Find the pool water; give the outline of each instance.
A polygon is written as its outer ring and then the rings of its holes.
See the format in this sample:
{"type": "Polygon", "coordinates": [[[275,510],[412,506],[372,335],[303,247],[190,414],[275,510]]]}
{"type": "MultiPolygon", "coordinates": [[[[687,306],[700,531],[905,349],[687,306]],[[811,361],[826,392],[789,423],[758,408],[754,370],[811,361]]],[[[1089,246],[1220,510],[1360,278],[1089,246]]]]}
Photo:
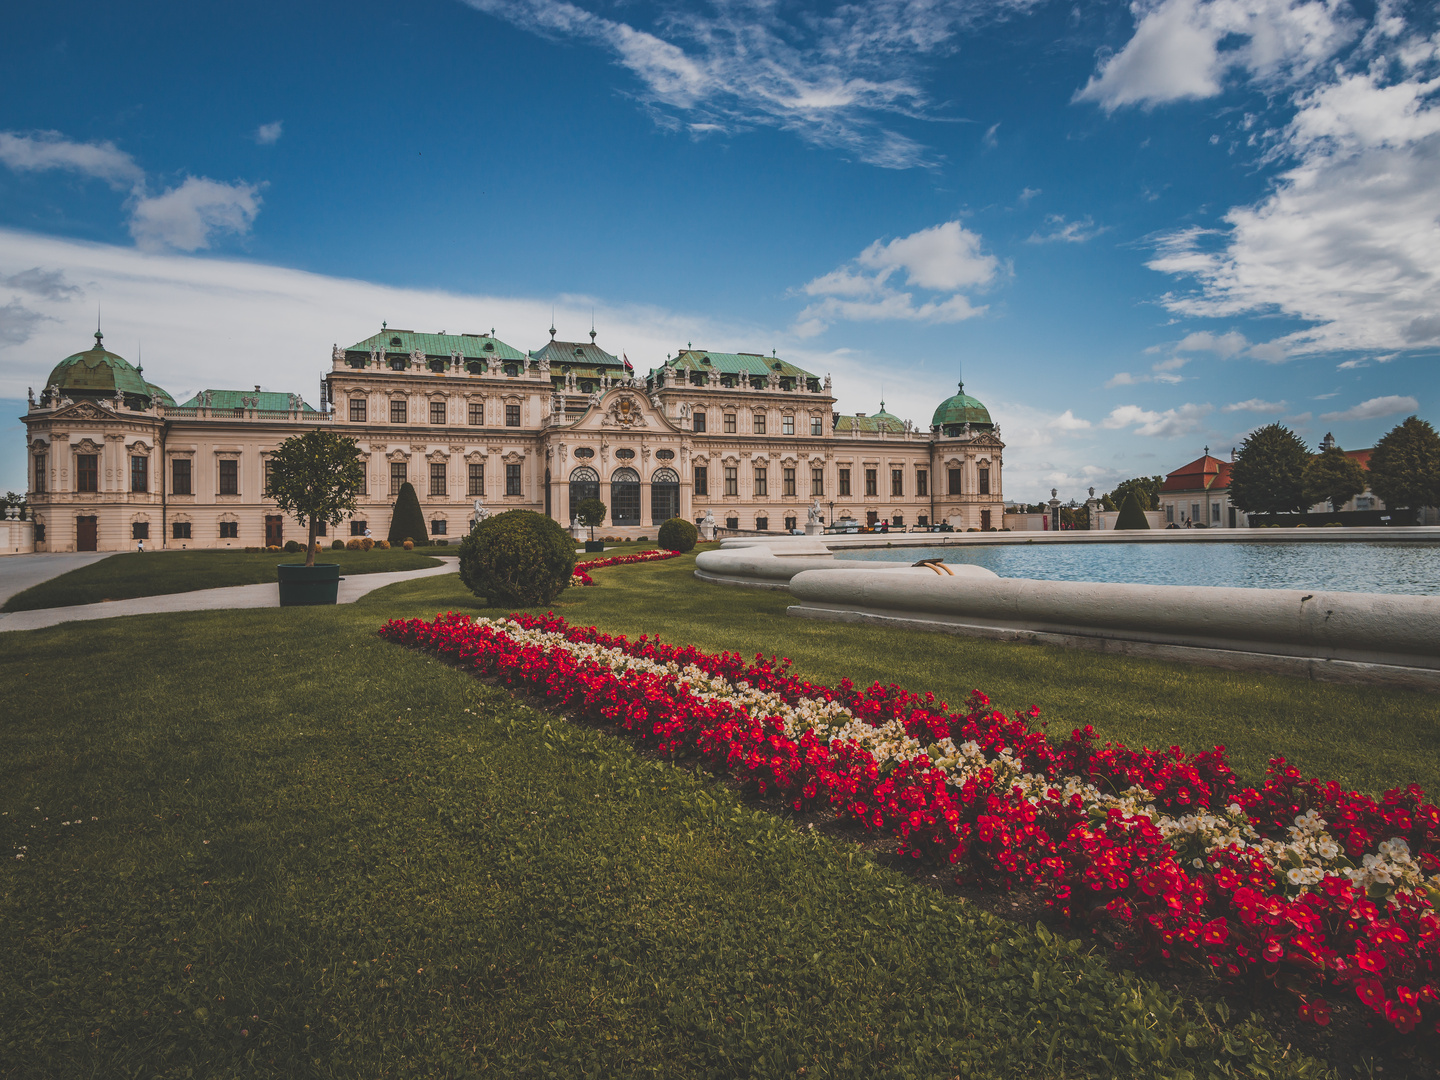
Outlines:
{"type": "Polygon", "coordinates": [[[838,558],[890,562],[938,558],[951,563],[982,566],[1003,577],[1071,581],[1290,589],[1423,595],[1440,595],[1440,544],[1408,542],[1300,543],[1253,543],[1235,542],[1154,544],[1102,543],[1070,544],[1013,544],[966,547],[914,547],[836,552],[838,558]]]}

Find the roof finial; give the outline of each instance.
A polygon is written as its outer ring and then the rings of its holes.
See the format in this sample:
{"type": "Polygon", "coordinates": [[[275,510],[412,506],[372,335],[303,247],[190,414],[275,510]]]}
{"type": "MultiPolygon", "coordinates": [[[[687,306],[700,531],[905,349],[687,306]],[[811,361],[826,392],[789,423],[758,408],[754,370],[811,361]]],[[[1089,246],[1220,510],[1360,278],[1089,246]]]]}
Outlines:
{"type": "Polygon", "coordinates": [[[1207,458],[1209,455],[1209,448],[1207,444],[1204,448],[1204,454],[1207,458]]]}
{"type": "Polygon", "coordinates": [[[595,327],[595,310],[592,305],[592,327],[590,331],[590,338],[591,336],[592,346],[595,342],[597,334],[595,327]]]}
{"type": "Polygon", "coordinates": [[[97,328],[95,334],[95,349],[99,350],[103,348],[101,343],[103,339],[103,334],[101,330],[101,311],[100,304],[97,300],[97,328]]]}
{"type": "Polygon", "coordinates": [[[552,304],[552,323],[549,331],[552,342],[555,338],[556,333],[555,320],[555,309],[552,304]]]}
{"type": "Polygon", "coordinates": [[[137,340],[137,361],[136,370],[138,374],[143,376],[143,346],[141,342],[137,340]]]}
{"type": "Polygon", "coordinates": [[[382,320],[382,332],[388,329],[388,324],[386,320],[382,320]]]}

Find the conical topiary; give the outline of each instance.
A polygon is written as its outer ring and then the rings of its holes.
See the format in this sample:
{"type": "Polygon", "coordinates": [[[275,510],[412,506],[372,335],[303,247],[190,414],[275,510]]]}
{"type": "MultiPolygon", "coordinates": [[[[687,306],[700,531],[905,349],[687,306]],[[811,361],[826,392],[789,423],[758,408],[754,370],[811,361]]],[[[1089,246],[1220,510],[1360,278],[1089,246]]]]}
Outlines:
{"type": "Polygon", "coordinates": [[[1145,513],[1141,506],[1135,493],[1131,491],[1123,502],[1117,517],[1114,528],[1118,530],[1137,529],[1149,529],[1150,525],[1145,513]]]}
{"type": "Polygon", "coordinates": [[[407,482],[402,485],[393,508],[389,532],[387,539],[393,545],[401,545],[407,538],[419,544],[428,544],[428,535],[424,518],[415,489],[407,482]]]}

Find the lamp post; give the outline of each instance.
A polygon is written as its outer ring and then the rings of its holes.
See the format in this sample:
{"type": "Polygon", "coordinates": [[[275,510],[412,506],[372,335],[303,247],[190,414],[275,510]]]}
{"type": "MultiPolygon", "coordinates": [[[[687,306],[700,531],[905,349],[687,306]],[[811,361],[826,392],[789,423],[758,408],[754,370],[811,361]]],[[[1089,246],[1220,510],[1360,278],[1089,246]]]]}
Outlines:
{"type": "Polygon", "coordinates": [[[1059,531],[1060,527],[1059,514],[1060,501],[1058,498],[1058,488],[1052,488],[1051,495],[1049,502],[1051,516],[1050,517],[1052,531],[1059,531]]]}

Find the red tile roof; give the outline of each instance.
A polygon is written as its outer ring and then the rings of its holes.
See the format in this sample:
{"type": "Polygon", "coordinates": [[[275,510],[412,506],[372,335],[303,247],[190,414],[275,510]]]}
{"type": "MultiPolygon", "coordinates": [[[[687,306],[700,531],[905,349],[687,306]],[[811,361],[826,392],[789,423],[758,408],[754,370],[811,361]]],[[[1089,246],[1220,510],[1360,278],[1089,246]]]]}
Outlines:
{"type": "Polygon", "coordinates": [[[1231,462],[1206,455],[1168,474],[1160,489],[1161,492],[1216,490],[1228,488],[1231,466],[1231,462]]]}

